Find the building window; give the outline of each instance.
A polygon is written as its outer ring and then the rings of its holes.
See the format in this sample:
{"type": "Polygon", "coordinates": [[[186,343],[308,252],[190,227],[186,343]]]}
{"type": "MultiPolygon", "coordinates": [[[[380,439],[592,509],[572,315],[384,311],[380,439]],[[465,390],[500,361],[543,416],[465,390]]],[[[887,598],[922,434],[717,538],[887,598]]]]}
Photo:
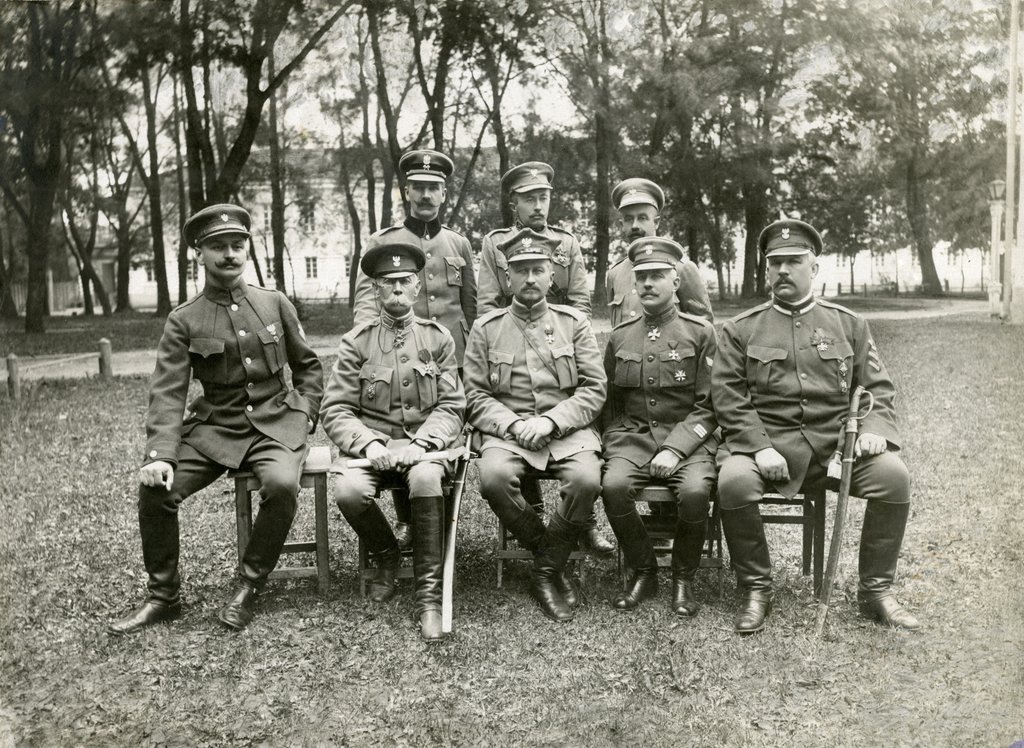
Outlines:
{"type": "Polygon", "coordinates": [[[318,279],[318,257],[305,257],[305,273],[307,279],[318,279]]]}
{"type": "Polygon", "coordinates": [[[154,282],[155,278],[155,275],[153,263],[151,261],[144,263],[144,269],[147,282],[154,282]]]}
{"type": "Polygon", "coordinates": [[[315,208],[315,202],[311,200],[299,203],[299,212],[300,210],[299,222],[300,228],[307,232],[316,231],[315,208]]]}
{"type": "Polygon", "coordinates": [[[198,277],[198,264],[197,260],[193,259],[186,264],[186,280],[191,281],[196,281],[198,277]]]}
{"type": "Polygon", "coordinates": [[[265,203],[262,210],[263,218],[263,233],[269,234],[272,229],[272,209],[270,203],[265,203]]]}

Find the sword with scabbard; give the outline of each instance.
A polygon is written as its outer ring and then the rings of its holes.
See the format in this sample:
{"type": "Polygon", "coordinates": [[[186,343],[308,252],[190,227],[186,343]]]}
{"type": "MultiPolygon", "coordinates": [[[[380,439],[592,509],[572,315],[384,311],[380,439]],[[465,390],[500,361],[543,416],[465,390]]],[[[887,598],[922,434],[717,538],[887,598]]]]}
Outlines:
{"type": "Polygon", "coordinates": [[[833,586],[837,574],[839,558],[845,526],[854,459],[854,452],[860,420],[864,419],[873,409],[874,401],[873,395],[862,386],[857,386],[853,392],[838,444],[837,452],[828,467],[828,478],[839,478],[839,487],[832,535],[830,543],[828,559],[816,613],[815,636],[820,638],[823,634],[833,586]],[[860,400],[865,393],[870,400],[864,415],[860,415],[860,400]]]}

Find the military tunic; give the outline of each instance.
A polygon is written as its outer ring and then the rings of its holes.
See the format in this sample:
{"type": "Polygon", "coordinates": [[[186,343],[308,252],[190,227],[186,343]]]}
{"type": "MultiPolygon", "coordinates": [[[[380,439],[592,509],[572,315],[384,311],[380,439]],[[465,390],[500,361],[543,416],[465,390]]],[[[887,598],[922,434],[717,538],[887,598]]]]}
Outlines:
{"type": "MultiPolygon", "coordinates": [[[[366,250],[383,243],[400,242],[412,244],[421,248],[426,257],[425,265],[419,276],[423,287],[412,308],[417,317],[439,323],[449,331],[455,344],[457,364],[461,367],[468,333],[477,315],[477,291],[472,248],[468,239],[437,221],[425,222],[409,216],[404,224],[384,229],[371,236],[366,246],[366,250]]],[[[354,325],[373,321],[380,313],[375,298],[371,279],[359,268],[357,275],[354,308],[354,325]]]]}
{"type": "Polygon", "coordinates": [[[605,461],[604,498],[609,515],[624,514],[641,489],[654,481],[648,470],[652,458],[663,449],[669,449],[683,460],[681,467],[667,481],[681,503],[681,512],[687,522],[701,521],[707,514],[707,504],[716,475],[713,458],[718,443],[711,399],[710,376],[716,348],[714,328],[708,321],[672,308],[654,317],[644,316],[617,326],[612,332],[605,353],[605,367],[609,380],[609,393],[602,420],[605,461]]]}
{"type": "Polygon", "coordinates": [[[483,434],[480,465],[481,493],[502,517],[503,505],[525,506],[518,485],[520,469],[528,465],[540,470],[553,470],[559,475],[563,500],[556,511],[565,519],[582,522],[589,516],[600,487],[600,439],[593,424],[605,399],[607,383],[593,331],[585,314],[579,310],[542,301],[529,308],[514,299],[511,306],[482,315],[470,334],[465,369],[468,421],[483,434]],[[546,446],[533,452],[520,446],[508,431],[515,422],[536,416],[546,416],[556,425],[553,437],[546,446]]]}
{"type": "MultiPolygon", "coordinates": [[[[552,283],[547,295],[548,303],[571,306],[589,316],[591,312],[591,298],[587,283],[586,269],[578,239],[572,234],[560,228],[549,225],[539,232],[549,237],[557,237],[560,241],[560,248],[552,255],[553,270],[552,283]]],[[[515,226],[493,230],[484,237],[481,250],[477,303],[477,311],[480,315],[509,305],[513,298],[506,277],[508,265],[505,254],[496,247],[516,235],[524,227],[518,221],[515,226]]]]}
{"type": "MultiPolygon", "coordinates": [[[[730,452],[751,456],[771,446],[786,458],[791,479],[779,488],[788,497],[797,493],[810,472],[821,475],[837,446],[841,426],[853,389],[860,384],[874,397],[874,408],[860,423],[859,432],[883,436],[893,450],[900,447],[894,411],[894,386],[882,363],[865,319],[842,306],[814,298],[796,310],[769,301],[743,313],[724,324],[712,373],[714,409],[730,452]]],[[[723,468],[722,492],[726,475],[723,468]]]]}
{"type": "MultiPolygon", "coordinates": [[[[644,312],[636,290],[632,262],[626,257],[622,257],[607,270],[605,285],[610,312],[610,320],[613,328],[623,322],[642,317],[644,312]]],[[[676,269],[680,279],[680,285],[677,291],[679,310],[702,317],[713,323],[714,317],[710,300],[706,287],[695,264],[687,259],[678,264],[676,269]]]]}

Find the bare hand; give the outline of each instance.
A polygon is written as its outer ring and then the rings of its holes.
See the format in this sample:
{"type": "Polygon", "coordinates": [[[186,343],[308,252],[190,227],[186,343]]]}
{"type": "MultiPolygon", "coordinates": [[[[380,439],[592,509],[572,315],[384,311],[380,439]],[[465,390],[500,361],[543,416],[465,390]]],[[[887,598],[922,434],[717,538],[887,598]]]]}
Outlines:
{"type": "Polygon", "coordinates": [[[398,449],[394,453],[394,459],[398,466],[410,466],[416,463],[427,451],[421,445],[411,442],[410,443],[398,449]]]}
{"type": "Polygon", "coordinates": [[[140,481],[143,485],[153,487],[164,485],[167,491],[172,489],[174,474],[174,469],[170,463],[158,460],[143,466],[140,470],[140,481]]]}
{"type": "Polygon", "coordinates": [[[396,463],[394,454],[382,443],[378,441],[374,441],[367,446],[365,452],[365,456],[370,462],[373,468],[379,471],[393,469],[396,463]]]}
{"type": "Polygon", "coordinates": [[[854,450],[855,458],[859,458],[864,455],[878,455],[884,453],[887,448],[887,442],[885,438],[881,436],[867,432],[862,432],[858,437],[856,441],[854,450]]]}
{"type": "Polygon", "coordinates": [[[761,450],[756,453],[754,457],[759,471],[764,478],[775,483],[786,483],[790,478],[788,465],[785,459],[776,449],[770,447],[761,450]]]}
{"type": "Polygon", "coordinates": [[[523,448],[533,451],[540,449],[546,445],[550,440],[555,427],[551,419],[541,416],[537,416],[525,420],[522,427],[516,435],[517,441],[523,448]]]}
{"type": "Polygon", "coordinates": [[[677,471],[682,462],[682,458],[673,451],[667,449],[663,449],[656,453],[650,464],[649,470],[652,477],[663,479],[667,478],[677,471]]]}

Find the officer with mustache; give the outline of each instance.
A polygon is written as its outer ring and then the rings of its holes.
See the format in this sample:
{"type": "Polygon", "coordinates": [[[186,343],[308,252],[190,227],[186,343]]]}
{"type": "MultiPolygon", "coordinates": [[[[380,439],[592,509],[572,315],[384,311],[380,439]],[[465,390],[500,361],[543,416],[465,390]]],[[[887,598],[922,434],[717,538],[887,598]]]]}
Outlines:
{"type": "Polygon", "coordinates": [[[712,373],[712,389],[715,411],[731,455],[722,461],[719,478],[719,497],[723,527],[742,600],[733,624],[736,633],[747,634],[762,630],[773,603],[771,562],[758,504],[768,486],[791,498],[804,487],[824,483],[853,389],[862,384],[873,397],[873,407],[861,422],[855,449],[851,494],[867,500],[860,542],[858,599],[861,615],[892,627],[915,629],[920,625],[914,616],[900,605],[892,588],[910,505],[909,473],[898,455],[900,439],[895,417],[894,388],[865,319],[846,308],[815,297],[812,288],[823,243],[813,225],[790,219],[772,223],[759,234],[759,246],[767,261],[773,299],[727,321],[722,331],[712,373]]]}
{"type": "Polygon", "coordinates": [[[157,622],[176,618],[181,614],[178,509],[183,500],[211,483],[229,468],[251,469],[260,481],[260,506],[243,556],[237,590],[216,616],[227,628],[240,630],[252,621],[257,594],[277,562],[294,517],[301,470],[308,450],[307,437],[316,425],[323,388],[321,361],[307,343],[294,307],[283,293],[247,285],[242,276],[247,263],[250,216],[242,207],[219,203],[195,213],[182,228],[184,239],[197,253],[206,278],[203,291],[171,312],[160,341],[150,390],[145,461],[140,473],[138,515],[149,594],[142,606],[109,626],[110,634],[126,635],[157,622]],[[191,378],[201,382],[204,394],[185,407],[191,378]],[[292,389],[287,384],[285,365],[291,370],[292,389]]]}

